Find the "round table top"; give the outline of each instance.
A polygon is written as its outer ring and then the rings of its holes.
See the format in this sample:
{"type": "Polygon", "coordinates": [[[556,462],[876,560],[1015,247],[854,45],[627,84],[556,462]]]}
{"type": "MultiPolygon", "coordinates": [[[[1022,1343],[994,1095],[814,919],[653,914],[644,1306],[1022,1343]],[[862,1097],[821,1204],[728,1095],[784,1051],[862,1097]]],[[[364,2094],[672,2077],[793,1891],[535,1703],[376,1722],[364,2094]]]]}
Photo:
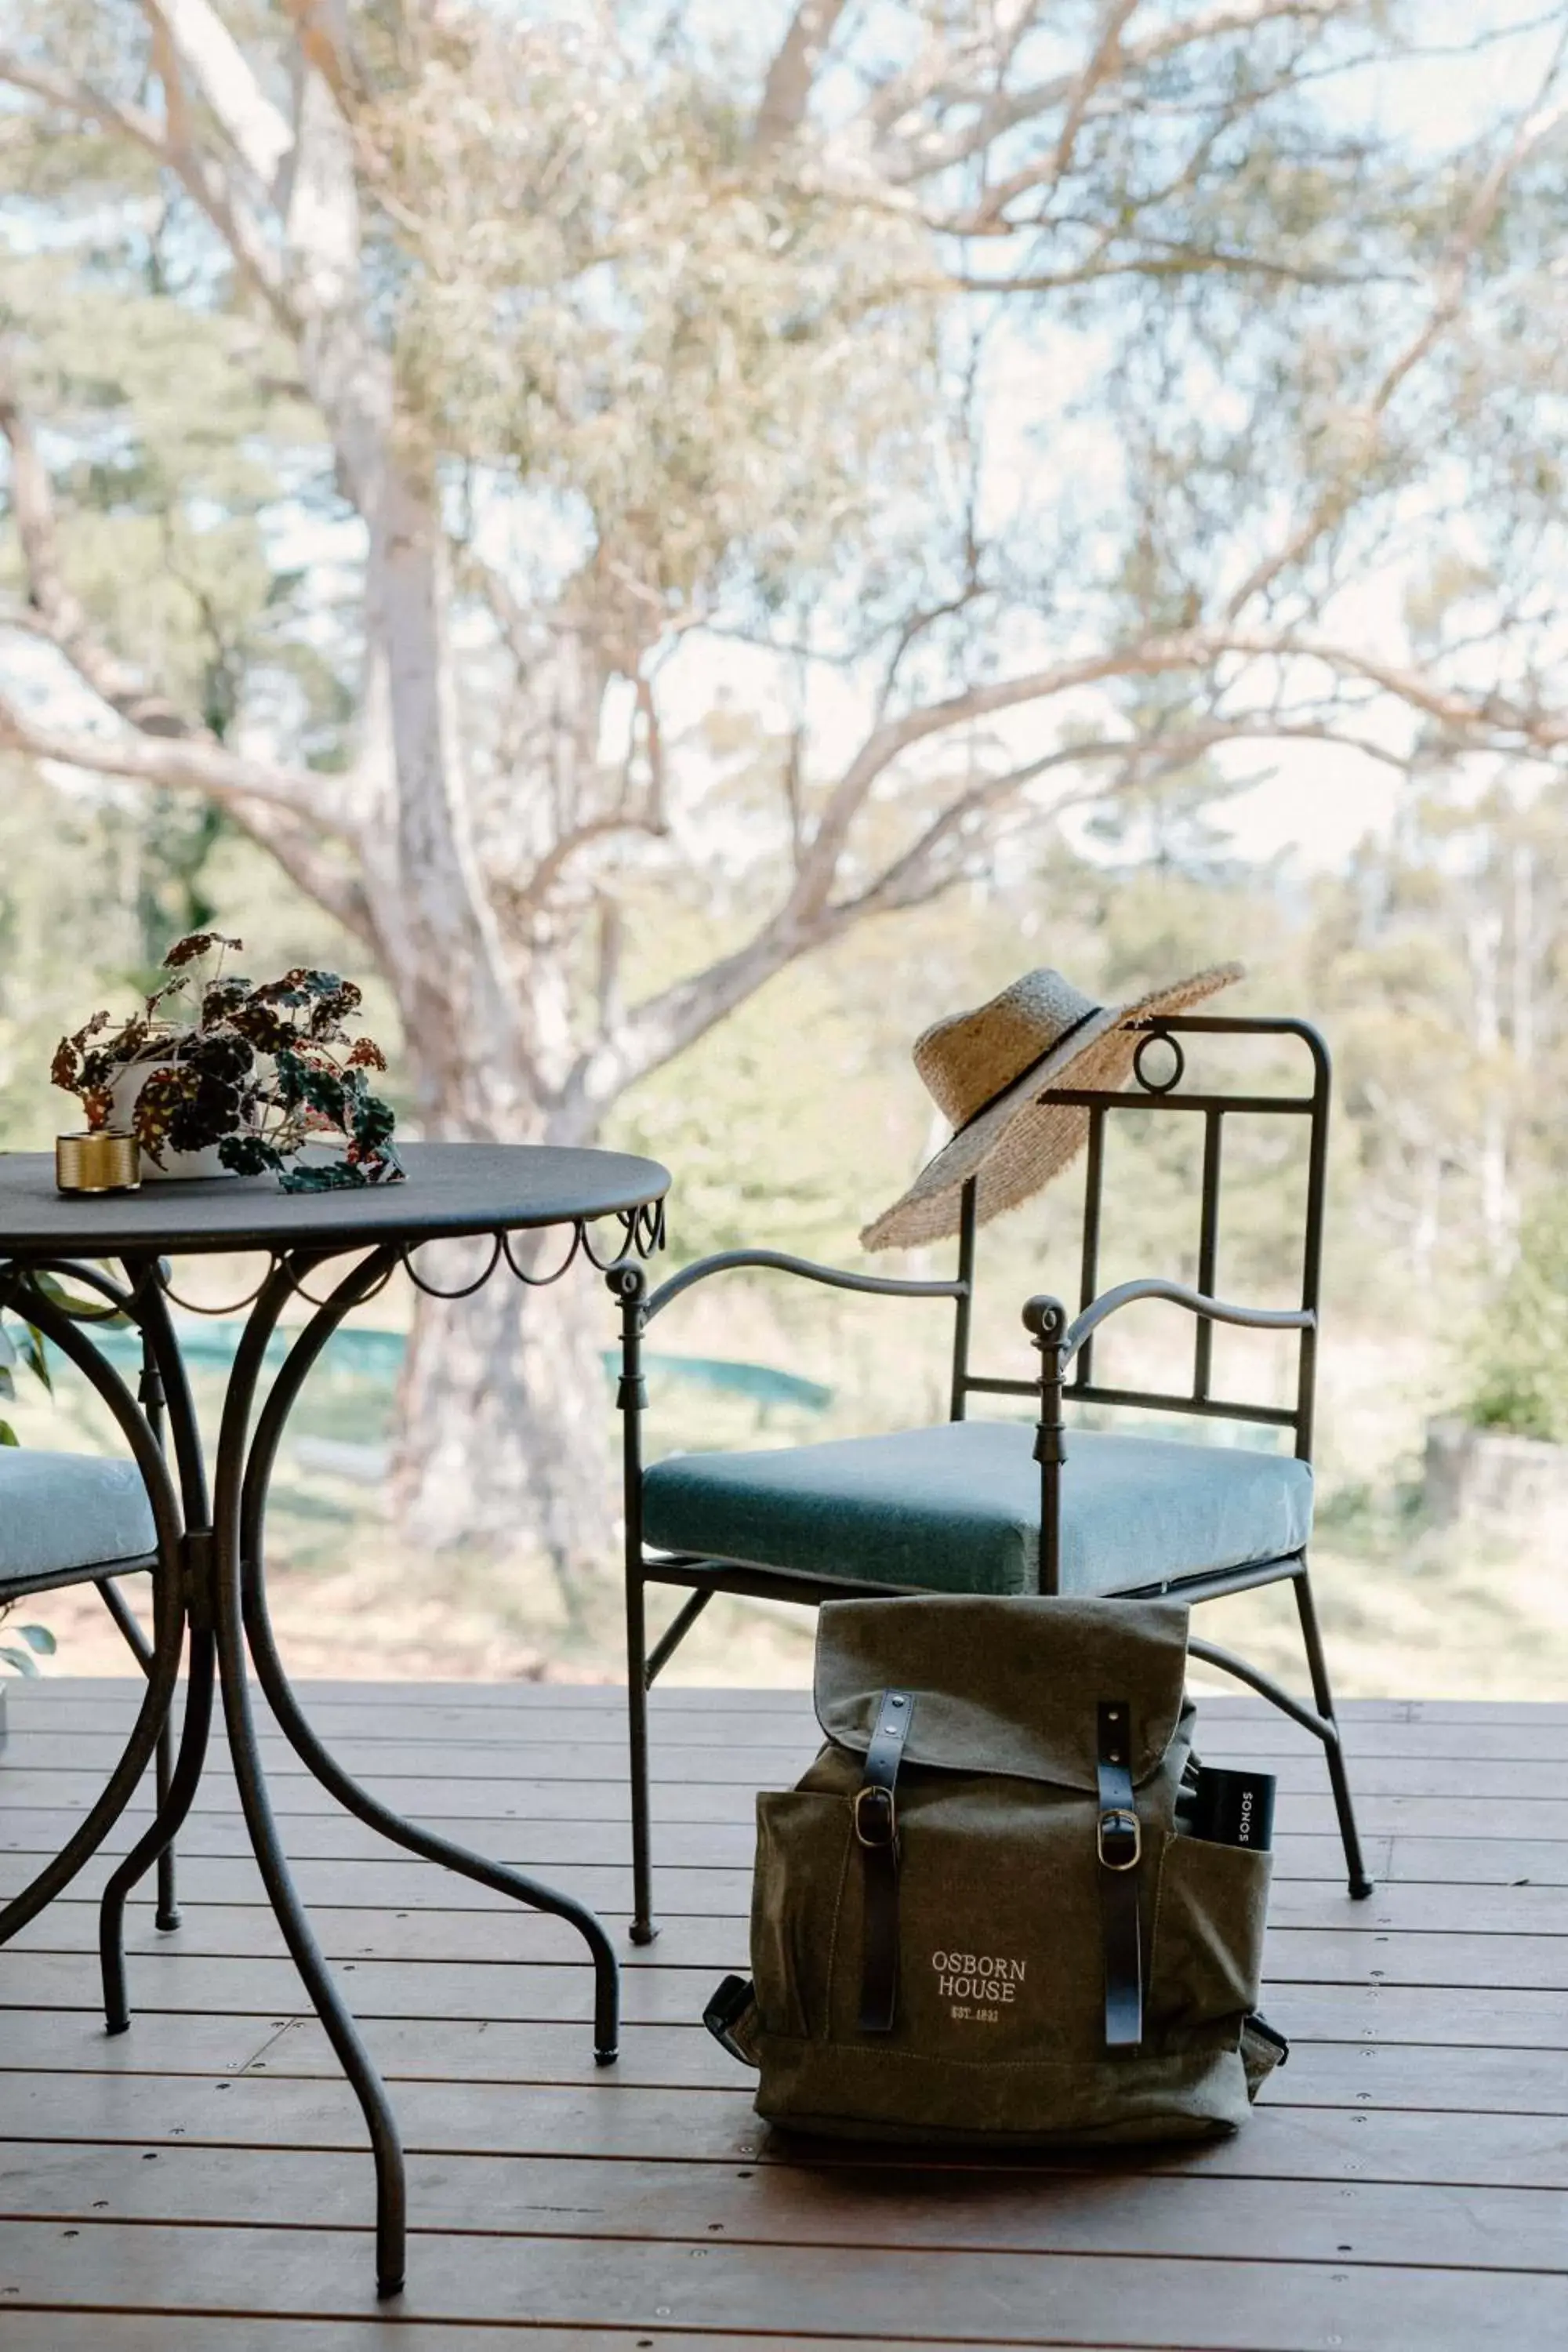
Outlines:
{"type": "Polygon", "coordinates": [[[550,1226],[643,1207],[662,1199],[671,1182],[668,1170],[652,1160],[589,1148],[439,1142],[400,1146],[406,1181],[322,1192],[285,1193],[272,1177],[144,1182],[139,1192],[91,1195],[58,1192],[52,1153],[0,1153],[0,1256],[185,1255],[257,1249],[353,1247],[550,1226]]]}

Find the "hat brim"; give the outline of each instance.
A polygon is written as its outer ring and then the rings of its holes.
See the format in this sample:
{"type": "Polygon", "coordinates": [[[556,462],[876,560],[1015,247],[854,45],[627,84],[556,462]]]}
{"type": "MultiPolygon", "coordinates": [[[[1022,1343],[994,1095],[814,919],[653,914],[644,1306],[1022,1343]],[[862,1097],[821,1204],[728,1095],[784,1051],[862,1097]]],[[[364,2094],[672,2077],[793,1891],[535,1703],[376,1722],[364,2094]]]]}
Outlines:
{"type": "Polygon", "coordinates": [[[1131,1003],[1105,1008],[1051,1055],[1032,1067],[927,1163],[906,1192],[862,1230],[859,1241],[868,1250],[916,1246],[947,1237],[959,1231],[963,1187],[977,1178],[977,1221],[986,1222],[1030,1198],[1073,1160],[1088,1139],[1090,1113],[1086,1106],[1041,1104],[1040,1094],[1057,1087],[1115,1092],[1130,1076],[1141,1039],[1135,1024],[1191,1008],[1243,976],[1240,964],[1215,966],[1131,1003]]]}

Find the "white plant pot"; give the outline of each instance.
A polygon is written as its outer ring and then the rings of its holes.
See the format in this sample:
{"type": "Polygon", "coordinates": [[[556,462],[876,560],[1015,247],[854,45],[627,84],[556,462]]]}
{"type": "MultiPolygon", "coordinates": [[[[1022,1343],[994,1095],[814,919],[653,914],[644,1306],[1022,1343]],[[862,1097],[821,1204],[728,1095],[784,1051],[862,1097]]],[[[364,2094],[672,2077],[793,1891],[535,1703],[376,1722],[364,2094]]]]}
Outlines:
{"type": "MultiPolygon", "coordinates": [[[[209,1146],[196,1151],[179,1151],[164,1146],[161,1165],[145,1148],[141,1154],[141,1175],[143,1183],[169,1181],[186,1181],[232,1177],[235,1171],[224,1167],[217,1146],[209,1146]]],[[[152,1061],[129,1064],[120,1071],[110,1088],[112,1126],[129,1130],[136,1100],[153,1069],[163,1065],[152,1061]]]]}

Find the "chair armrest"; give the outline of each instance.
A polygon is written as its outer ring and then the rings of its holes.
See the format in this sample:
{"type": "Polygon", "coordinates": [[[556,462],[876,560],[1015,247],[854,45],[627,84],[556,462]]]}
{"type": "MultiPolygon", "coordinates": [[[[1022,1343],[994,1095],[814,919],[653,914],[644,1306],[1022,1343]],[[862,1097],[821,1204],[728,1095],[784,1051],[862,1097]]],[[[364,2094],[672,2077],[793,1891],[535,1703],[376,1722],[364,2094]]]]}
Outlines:
{"type": "Polygon", "coordinates": [[[1156,1276],[1131,1280],[1103,1293],[1068,1324],[1062,1302],[1049,1296],[1034,1297],[1025,1306],[1023,1320],[1035,1338],[1060,1347],[1060,1367],[1063,1370],[1100,1325],[1127,1305],[1149,1298],[1173,1303],[1207,1319],[1251,1328],[1306,1330],[1316,1327],[1317,1316],[1313,1309],[1274,1310],[1244,1307],[1209,1297],[1186,1286],[1156,1276]]]}
{"type": "Polygon", "coordinates": [[[957,1299],[967,1296],[971,1286],[966,1281],[917,1281],[866,1276],[830,1267],[779,1252],[760,1249],[726,1252],[692,1263],[670,1277],[647,1298],[643,1318],[648,1321],[694,1285],[721,1272],[748,1268],[776,1270],[839,1289],[890,1297],[957,1299]]]}

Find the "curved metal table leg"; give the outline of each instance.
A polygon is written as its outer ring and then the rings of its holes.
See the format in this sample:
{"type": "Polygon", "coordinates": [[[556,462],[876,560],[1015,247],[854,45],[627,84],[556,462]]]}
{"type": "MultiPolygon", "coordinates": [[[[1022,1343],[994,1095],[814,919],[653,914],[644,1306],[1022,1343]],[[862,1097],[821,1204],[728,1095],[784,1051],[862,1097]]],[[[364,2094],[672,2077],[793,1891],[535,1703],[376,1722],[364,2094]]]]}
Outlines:
{"type": "Polygon", "coordinates": [[[370,1793],[330,1755],[301,1710],[278,1651],[267,1606],[264,1575],[264,1523],[268,1487],[282,1431],[310,1370],[343,1317],[382,1279],[384,1254],[377,1253],[346,1276],[306,1326],[275,1380],[249,1446],[241,1510],[244,1622],[251,1658],[269,1705],[296,1752],[319,1781],[355,1817],[407,1851],[572,1925],[587,1943],[595,1969],[595,2058],[603,2066],[618,2055],[619,1968],[614,1947],[600,1920],[589,1907],[520,1872],[489,1859],[407,1821],[370,1793]]]}
{"type": "MultiPolygon", "coordinates": [[[[176,1858],[172,1833],[157,1854],[155,1905],[155,1925],[160,1931],[171,1932],[180,1927],[182,1917],[178,1902],[176,1858]]],[[[172,1712],[161,1725],[154,1756],[154,1779],[157,1814],[162,1817],[168,1809],[176,1760],[172,1712]]]]}
{"type": "MultiPolygon", "coordinates": [[[[112,2035],[127,2031],[130,2021],[123,1944],[123,1919],[128,1895],[155,1860],[161,1867],[188,1814],[202,1775],[209,1741],[215,1680],[216,1643],[212,1630],[192,1631],[186,1706],[178,1755],[152,1824],[112,1873],[104,1888],[100,1909],[100,1951],[107,2031],[112,2035]]],[[[163,1915],[161,1877],[158,1927],[169,1925],[163,1915]]]]}
{"type": "MultiPolygon", "coordinates": [[[[156,1607],[163,1605],[160,1588],[155,1588],[155,1629],[153,1643],[149,1643],[134,1615],[110,1577],[96,1580],[96,1588],[144,1675],[150,1674],[156,1643],[156,1607]]],[[[173,1930],[179,1926],[174,1844],[167,1842],[158,1855],[156,1924],[161,1930],[173,1930]]],[[[154,1758],[156,1811],[161,1817],[167,1808],[175,1759],[172,1709],[160,1727],[154,1758]]]]}
{"type": "Polygon", "coordinates": [[[599,2065],[612,2064],[618,2057],[619,1975],[617,1957],[605,1927],[590,1908],[518,1871],[473,1853],[401,1817],[372,1795],[330,1756],[300,1708],[274,1643],[257,1563],[249,1563],[244,1608],[250,1654],[268,1704],[302,1762],[341,1803],[368,1826],[411,1853],[574,1926],[588,1944],[595,1969],[594,2056],[599,2065]]]}
{"type": "Polygon", "coordinates": [[[258,1741],[248,1690],[242,1592],[241,1502],[247,1435],[266,1349],[275,1324],[294,1286],[289,1267],[278,1265],[264,1286],[252,1309],[233,1367],[219,1433],[214,1522],[214,1593],[222,1696],[228,1743],[248,1833],[274,1914],[324,2029],[362,2108],[370,2133],[376,2171],[376,2259],[378,2293],[385,2298],[400,2292],[405,2274],[406,2187],[400,2135],[388,2094],[315,1938],[278,1836],[258,1741]]]}
{"type": "MultiPolygon", "coordinates": [[[[151,1335],[142,1328],[142,1377],[137,1394],[153,1434],[162,1449],[164,1444],[165,1402],[162,1370],[151,1335]]],[[[172,1840],[157,1854],[155,1925],[161,1931],[173,1932],[180,1924],[175,1853],[172,1840]]],[[[155,1759],[155,1812],[161,1816],[166,1811],[175,1765],[175,1750],[172,1717],[160,1728],[155,1759]]],[[[188,1496],[184,1497],[187,1527],[191,1522],[188,1496]]]]}
{"type": "Polygon", "coordinates": [[[153,1666],[136,1723],[117,1767],[93,1807],[67,1843],[21,1892],[0,1907],[0,1946],[11,1939],[56,1897],[101,1846],[135,1793],[153,1753],[162,1724],[166,1718],[177,1680],[184,1625],[177,1614],[171,1612],[163,1642],[153,1654],[153,1666]]]}
{"type": "MultiPolygon", "coordinates": [[[[143,1375],[141,1397],[154,1435],[163,1447],[165,1421],[171,1423],[186,1531],[208,1527],[210,1513],[200,1433],[185,1365],[174,1333],[167,1300],[158,1281],[141,1272],[133,1282],[133,1294],[143,1340],[143,1375]]],[[[157,1759],[157,1820],[167,1827],[163,1843],[157,1851],[155,1926],[169,1933],[180,1926],[174,1835],[185,1818],[200,1769],[199,1759],[183,1803],[176,1792],[176,1778],[194,1733],[189,1722],[183,1727],[177,1757],[171,1719],[161,1733],[157,1759]]],[[[211,1724],[212,1647],[209,1640],[204,1722],[211,1724]]],[[[194,1645],[190,1665],[193,1698],[198,1680],[194,1645]]]]}
{"type": "MultiPolygon", "coordinates": [[[[100,1905],[100,1953],[107,2029],[111,2035],[125,2032],[130,2021],[123,1947],[123,1917],[129,1895],[154,1860],[158,1867],[156,1926],[164,1930],[177,1926],[173,1859],[174,1837],[189,1813],[202,1772],[210,1737],[216,1652],[205,1570],[210,1512],[205,1471],[194,1402],[164,1296],[156,1281],[141,1276],[133,1284],[134,1305],[156,1381],[155,1403],[147,1415],[156,1436],[163,1412],[169,1418],[187,1532],[184,1552],[184,1611],[198,1610],[191,1632],[186,1707],[177,1756],[167,1772],[161,1769],[155,1821],[109,1877],[100,1905]]],[[[169,1744],[172,1725],[165,1723],[160,1742],[160,1759],[169,1744]]]]}

